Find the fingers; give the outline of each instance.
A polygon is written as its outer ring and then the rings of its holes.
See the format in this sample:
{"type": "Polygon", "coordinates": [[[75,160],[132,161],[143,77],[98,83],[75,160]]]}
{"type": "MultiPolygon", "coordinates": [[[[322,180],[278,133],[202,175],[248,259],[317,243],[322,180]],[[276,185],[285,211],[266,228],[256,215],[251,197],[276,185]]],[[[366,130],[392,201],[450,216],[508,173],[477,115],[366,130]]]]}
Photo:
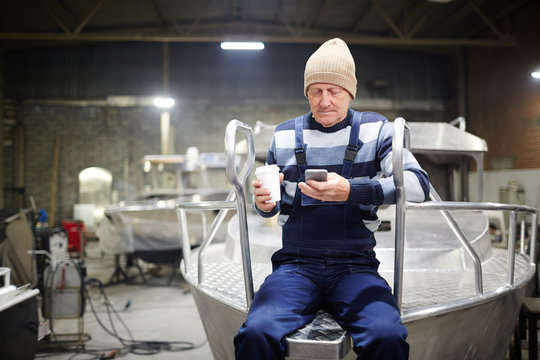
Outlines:
{"type": "Polygon", "coordinates": [[[326,201],[345,201],[348,197],[350,190],[350,186],[348,180],[341,176],[335,173],[328,173],[328,180],[323,182],[311,180],[304,182],[300,182],[298,185],[301,191],[306,195],[315,199],[326,201]]]}
{"type": "Polygon", "coordinates": [[[264,212],[269,212],[276,206],[276,202],[272,202],[266,203],[272,199],[271,193],[269,189],[262,187],[263,184],[261,180],[254,180],[252,182],[254,197],[257,208],[264,212]]]}

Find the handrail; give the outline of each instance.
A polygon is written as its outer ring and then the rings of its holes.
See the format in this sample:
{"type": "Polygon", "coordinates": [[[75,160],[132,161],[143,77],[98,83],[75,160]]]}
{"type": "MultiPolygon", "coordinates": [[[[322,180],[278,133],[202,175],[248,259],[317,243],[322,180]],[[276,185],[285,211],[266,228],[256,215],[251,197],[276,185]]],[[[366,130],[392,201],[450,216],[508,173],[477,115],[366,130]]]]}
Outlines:
{"type": "MultiPolygon", "coordinates": [[[[430,198],[435,201],[419,203],[407,202],[405,196],[405,192],[403,176],[403,153],[404,143],[408,143],[408,128],[404,119],[400,117],[394,120],[394,133],[392,145],[392,155],[393,177],[396,193],[395,250],[394,273],[394,296],[400,309],[402,302],[403,270],[405,221],[405,211],[409,209],[439,210],[456,236],[472,258],[475,266],[475,280],[477,296],[483,297],[483,278],[480,258],[449,212],[449,210],[484,210],[489,211],[502,210],[511,212],[508,248],[507,273],[507,283],[510,288],[514,286],[515,249],[517,227],[516,222],[517,212],[524,212],[532,214],[529,262],[535,264],[538,210],[534,208],[522,205],[491,203],[442,201],[430,183],[431,192],[430,198]]],[[[522,223],[522,250],[523,246],[524,223],[522,223]]]]}
{"type": "Polygon", "coordinates": [[[222,223],[229,210],[236,208],[236,203],[234,200],[234,191],[230,191],[225,201],[182,202],[177,204],[177,214],[181,231],[182,245],[182,250],[184,262],[184,268],[186,275],[190,273],[191,260],[190,262],[191,247],[189,242],[189,238],[187,222],[185,211],[186,209],[199,210],[220,210],[213,222],[209,231],[204,238],[199,248],[198,259],[198,283],[201,284],[204,279],[203,258],[206,252],[207,247],[211,244],[216,234],[219,227],[222,223]]]}
{"type": "Polygon", "coordinates": [[[253,276],[252,273],[249,246],[248,229],[246,207],[246,202],[244,190],[244,184],[253,166],[255,159],[255,150],[252,130],[250,126],[238,120],[231,120],[227,125],[225,134],[226,172],[230,182],[234,186],[237,204],[237,209],[240,228],[240,241],[243,265],[244,283],[246,295],[246,304],[249,309],[254,296],[253,276]],[[248,147],[247,152],[248,157],[239,175],[237,174],[235,165],[236,149],[236,133],[239,131],[243,132],[246,137],[248,147]]]}
{"type": "Polygon", "coordinates": [[[250,126],[237,120],[231,120],[226,127],[225,138],[225,153],[226,171],[229,182],[235,187],[229,193],[225,201],[181,202],[177,204],[177,212],[183,244],[182,248],[186,275],[190,271],[190,246],[185,209],[198,210],[220,210],[213,222],[199,249],[198,256],[198,283],[202,284],[204,280],[204,258],[207,249],[213,240],[219,227],[223,222],[230,209],[237,209],[240,226],[240,241],[242,256],[247,308],[250,307],[254,294],[253,280],[249,247],[248,230],[244,185],[252,169],[255,159],[255,150],[252,130],[250,126]],[[239,130],[246,135],[247,143],[247,158],[238,176],[236,165],[236,134],[239,130]]]}
{"type": "MultiPolygon", "coordinates": [[[[447,222],[454,234],[459,240],[466,250],[469,255],[472,259],[474,264],[475,270],[475,280],[476,294],[481,297],[485,296],[484,295],[483,288],[483,276],[481,260],[476,252],[461,230],[459,226],[447,209],[441,210],[440,211],[442,215],[447,222]]],[[[442,200],[430,182],[430,199],[433,201],[442,201],[442,200]]]]}
{"type": "MultiPolygon", "coordinates": [[[[410,135],[408,126],[406,121],[400,117],[394,120],[394,133],[392,145],[392,156],[393,176],[396,192],[395,250],[394,271],[394,295],[400,309],[402,301],[404,254],[405,222],[405,212],[409,204],[406,200],[406,195],[404,186],[403,161],[404,148],[408,147],[410,135]]],[[[455,235],[464,247],[473,260],[475,268],[475,282],[477,295],[483,297],[483,283],[481,261],[475,250],[467,240],[465,236],[454,219],[446,209],[440,209],[443,216],[455,235]]],[[[433,200],[441,200],[441,199],[430,183],[430,198],[433,200]]]]}
{"type": "MultiPolygon", "coordinates": [[[[471,210],[494,211],[508,211],[512,213],[523,212],[531,214],[531,227],[529,263],[535,263],[536,249],[536,243],[537,233],[538,210],[530,206],[514,204],[508,204],[489,202],[467,202],[445,201],[431,201],[433,202],[415,203],[407,202],[406,205],[407,209],[438,210],[471,210]]],[[[514,244],[517,230],[516,222],[514,218],[514,232],[509,231],[509,236],[514,238],[514,244]]],[[[510,219],[512,221],[512,215],[510,219]]]]}
{"type": "Polygon", "coordinates": [[[392,156],[393,178],[396,191],[395,235],[394,270],[394,295],[398,306],[401,310],[402,298],[403,276],[404,250],[405,218],[405,192],[403,174],[403,148],[405,147],[409,129],[405,121],[401,116],[394,120],[394,132],[392,142],[392,156]]]}

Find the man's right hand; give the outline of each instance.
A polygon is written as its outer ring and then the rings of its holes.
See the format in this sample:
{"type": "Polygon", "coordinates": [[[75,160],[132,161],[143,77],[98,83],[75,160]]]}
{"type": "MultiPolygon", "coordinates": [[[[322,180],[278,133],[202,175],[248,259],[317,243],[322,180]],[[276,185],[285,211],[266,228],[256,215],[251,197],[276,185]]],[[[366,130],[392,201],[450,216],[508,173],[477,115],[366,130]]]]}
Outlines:
{"type": "MultiPolygon", "coordinates": [[[[252,183],[256,207],[263,212],[269,212],[273,210],[276,205],[276,202],[271,202],[265,203],[272,199],[271,193],[269,189],[262,187],[263,184],[261,180],[255,179],[252,183]]],[[[284,178],[284,173],[279,173],[280,180],[280,184],[284,178]]]]}

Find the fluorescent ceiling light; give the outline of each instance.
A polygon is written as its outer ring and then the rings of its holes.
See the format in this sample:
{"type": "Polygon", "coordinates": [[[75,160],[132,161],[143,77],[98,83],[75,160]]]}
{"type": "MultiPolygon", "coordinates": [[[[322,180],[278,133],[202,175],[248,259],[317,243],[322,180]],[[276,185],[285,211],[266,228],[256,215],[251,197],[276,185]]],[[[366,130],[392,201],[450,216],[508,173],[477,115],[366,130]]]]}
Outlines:
{"type": "Polygon", "coordinates": [[[175,100],[171,98],[161,97],[155,97],[153,101],[154,105],[160,108],[170,108],[174,106],[175,102],[175,100]]]}
{"type": "Polygon", "coordinates": [[[260,42],[222,42],[221,44],[221,48],[225,50],[263,50],[264,48],[264,43],[260,42]]]}
{"type": "Polygon", "coordinates": [[[539,71],[535,71],[531,73],[531,76],[536,79],[540,79],[540,69],[539,71]]]}

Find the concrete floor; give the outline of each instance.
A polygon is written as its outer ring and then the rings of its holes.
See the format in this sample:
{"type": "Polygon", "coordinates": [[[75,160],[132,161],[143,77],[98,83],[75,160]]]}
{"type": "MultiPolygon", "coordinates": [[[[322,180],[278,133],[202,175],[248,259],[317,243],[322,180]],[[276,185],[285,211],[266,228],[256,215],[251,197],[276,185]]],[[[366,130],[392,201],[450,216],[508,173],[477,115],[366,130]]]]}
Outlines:
{"type": "MultiPolygon", "coordinates": [[[[63,343],[53,344],[43,341],[36,358],[67,360],[106,359],[101,355],[117,350],[116,357],[127,359],[140,359],[153,358],[161,360],[173,359],[178,360],[214,360],[196,306],[186,283],[178,270],[172,279],[171,285],[167,285],[173,267],[165,265],[159,267],[141,262],[141,268],[145,274],[146,284],[142,279],[136,267],[130,267],[126,269],[131,280],[109,283],[115,268],[114,256],[100,253],[97,242],[89,242],[86,251],[85,263],[87,270],[87,278],[99,279],[105,285],[104,290],[107,300],[97,286],[87,286],[89,298],[86,304],[83,321],[85,334],[89,337],[84,347],[68,346],[63,343]],[[140,348],[128,347],[130,341],[124,341],[124,345],[116,338],[104,330],[97,320],[96,315],[109,331],[114,328],[120,337],[127,340],[134,339],[138,342],[163,342],[162,349],[154,352],[140,348]],[[107,303],[114,307],[120,319],[113,314],[113,327],[109,319],[107,303]],[[95,310],[94,314],[90,302],[95,310]],[[123,324],[128,327],[129,333],[123,324]]],[[[78,320],[64,319],[55,321],[54,328],[58,334],[77,333],[78,320]]],[[[525,338],[522,342],[522,360],[528,359],[528,344],[525,338]]],[[[508,352],[505,359],[511,358],[508,352]]]]}
{"type": "MultiPolygon", "coordinates": [[[[85,261],[88,277],[97,279],[106,284],[104,291],[109,304],[115,309],[121,320],[114,316],[112,326],[107,312],[107,301],[97,286],[88,286],[89,297],[83,319],[84,333],[90,337],[85,343],[84,349],[75,346],[59,346],[42,341],[41,347],[35,359],[100,359],[101,354],[106,354],[113,350],[119,351],[119,358],[132,359],[152,358],[163,360],[172,359],[209,360],[213,358],[196,306],[187,286],[178,271],[170,285],[167,285],[172,268],[166,265],[157,266],[141,263],[147,281],[144,284],[135,266],[128,268],[129,281],[121,281],[108,285],[115,268],[114,256],[102,255],[96,242],[88,242],[85,261]],[[105,331],[96,319],[96,315],[111,332],[113,327],[123,339],[134,339],[138,341],[172,342],[163,346],[162,350],[152,355],[143,349],[137,350],[123,346],[119,340],[105,331]],[[96,314],[91,311],[90,301],[93,306],[96,314]],[[125,328],[122,322],[128,327],[131,336],[125,328]],[[191,348],[180,351],[176,351],[186,347],[191,348]]],[[[60,334],[77,333],[78,320],[63,319],[54,321],[54,331],[60,334]]]]}

